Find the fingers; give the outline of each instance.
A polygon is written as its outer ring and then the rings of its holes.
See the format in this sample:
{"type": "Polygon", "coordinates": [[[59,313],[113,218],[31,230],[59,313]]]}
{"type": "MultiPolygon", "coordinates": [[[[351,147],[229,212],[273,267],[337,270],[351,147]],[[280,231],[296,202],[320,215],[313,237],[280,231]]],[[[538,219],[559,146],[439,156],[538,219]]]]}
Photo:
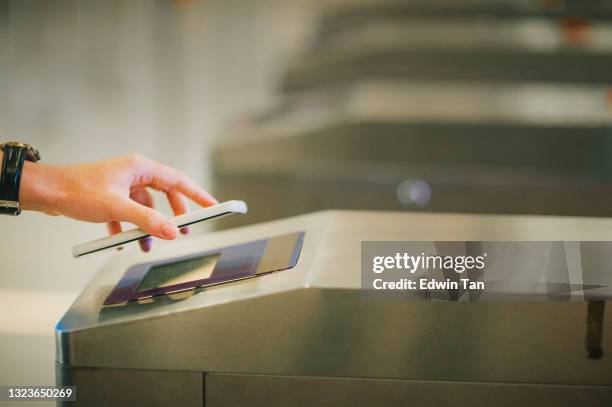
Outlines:
{"type": "Polygon", "coordinates": [[[121,199],[117,211],[117,218],[122,221],[126,221],[134,224],[141,228],[146,233],[159,238],[170,240],[174,239],[178,234],[178,229],[173,222],[160,213],[131,199],[118,198],[121,199]]]}
{"type": "MultiPolygon", "coordinates": [[[[172,189],[166,193],[167,198],[175,216],[181,215],[187,213],[189,209],[188,203],[186,199],[181,193],[177,191],[172,189]]],[[[180,232],[183,234],[189,234],[189,226],[184,227],[180,228],[180,232]]]]}
{"type": "Polygon", "coordinates": [[[130,191],[130,198],[137,202],[150,208],[154,208],[154,203],[153,198],[149,191],[143,187],[139,187],[134,189],[130,191]]]}
{"type": "Polygon", "coordinates": [[[219,203],[209,193],[197,185],[192,179],[182,172],[173,168],[157,162],[145,159],[145,170],[150,180],[150,186],[158,190],[167,192],[173,189],[179,192],[200,205],[206,207],[219,203]]]}
{"type": "Polygon", "coordinates": [[[153,238],[149,236],[143,238],[138,241],[140,247],[143,252],[148,252],[151,250],[153,242],[153,238]]]}
{"type": "Polygon", "coordinates": [[[110,236],[122,232],[122,228],[120,222],[115,221],[111,221],[106,224],[107,226],[107,230],[110,236]]]}
{"type": "MultiPolygon", "coordinates": [[[[167,239],[174,239],[178,233],[178,229],[172,221],[153,209],[153,199],[145,187],[149,186],[165,193],[175,215],[185,214],[189,209],[186,197],[205,207],[219,203],[210,194],[196,184],[192,179],[182,172],[166,165],[144,158],[136,153],[122,158],[123,162],[130,168],[133,177],[131,184],[132,190],[130,194],[130,199],[123,199],[117,212],[117,220],[124,220],[135,224],[152,236],[167,239]]],[[[182,228],[181,233],[188,233],[188,228],[182,228]]],[[[146,243],[149,249],[151,243],[146,243]]],[[[143,250],[147,250],[142,244],[143,250]]]]}
{"type": "MultiPolygon", "coordinates": [[[[154,208],[154,201],[149,191],[145,188],[138,188],[131,191],[130,198],[137,202],[150,208],[154,208]]],[[[143,252],[148,252],[151,250],[153,242],[153,237],[145,237],[138,241],[140,247],[143,252]]]]}
{"type": "MultiPolygon", "coordinates": [[[[115,221],[111,221],[106,224],[109,235],[113,235],[122,232],[122,227],[120,223],[120,222],[115,221]]],[[[120,246],[115,249],[119,250],[122,250],[123,248],[124,247],[120,246]]]]}

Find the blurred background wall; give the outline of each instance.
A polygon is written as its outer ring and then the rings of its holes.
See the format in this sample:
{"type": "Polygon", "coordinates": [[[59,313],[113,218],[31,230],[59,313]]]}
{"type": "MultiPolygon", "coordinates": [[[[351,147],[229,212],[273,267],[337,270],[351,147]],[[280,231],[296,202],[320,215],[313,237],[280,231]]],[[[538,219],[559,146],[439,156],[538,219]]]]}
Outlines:
{"type": "MultiPolygon", "coordinates": [[[[286,61],[304,39],[311,15],[309,2],[267,0],[252,2],[233,0],[183,1],[115,0],[57,1],[1,0],[0,5],[0,140],[22,140],[38,147],[45,163],[73,163],[138,152],[182,169],[203,185],[213,189],[209,159],[212,141],[229,120],[270,100],[286,61]]],[[[3,217],[0,221],[1,238],[0,253],[0,375],[1,384],[42,384],[54,382],[54,324],[98,268],[112,253],[74,261],[69,254],[71,245],[105,235],[105,227],[32,213],[25,213],[17,218],[3,217]]],[[[162,199],[158,206],[168,211],[162,199]]]]}
{"type": "MultiPolygon", "coordinates": [[[[222,199],[240,198],[249,202],[250,216],[227,220],[218,227],[228,227],[330,208],[589,216],[609,216],[612,211],[612,69],[612,7],[607,1],[519,0],[446,0],[424,1],[327,0],[312,1],[162,0],[96,0],[70,1],[0,0],[0,140],[18,139],[38,146],[46,163],[70,163],[138,152],[182,169],[222,199]]],[[[18,218],[0,217],[2,241],[0,248],[0,384],[47,384],[53,382],[53,324],[111,252],[74,261],[69,252],[71,245],[102,236],[105,227],[27,212],[18,218]]]]}

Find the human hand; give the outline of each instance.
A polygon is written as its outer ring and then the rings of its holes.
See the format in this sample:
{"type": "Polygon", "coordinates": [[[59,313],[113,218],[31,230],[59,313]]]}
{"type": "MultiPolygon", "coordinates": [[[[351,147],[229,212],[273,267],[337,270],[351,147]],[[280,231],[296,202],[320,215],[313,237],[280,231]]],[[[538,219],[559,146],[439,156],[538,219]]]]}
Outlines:
{"type": "MultiPolygon", "coordinates": [[[[185,214],[188,210],[187,198],[205,207],[216,204],[216,200],[186,175],[180,171],[168,166],[145,158],[137,154],[132,155],[76,165],[60,166],[26,162],[23,170],[20,191],[20,204],[23,209],[43,212],[53,215],[62,215],[79,220],[99,223],[106,222],[109,233],[114,234],[122,231],[120,222],[129,222],[136,225],[152,236],[170,240],[176,238],[178,230],[175,224],[168,218],[153,208],[153,200],[148,188],[164,192],[175,215],[185,214]]],[[[150,250],[152,238],[140,240],[141,248],[146,251],[150,250]]],[[[188,228],[182,228],[181,233],[188,233],[188,228]]]]}

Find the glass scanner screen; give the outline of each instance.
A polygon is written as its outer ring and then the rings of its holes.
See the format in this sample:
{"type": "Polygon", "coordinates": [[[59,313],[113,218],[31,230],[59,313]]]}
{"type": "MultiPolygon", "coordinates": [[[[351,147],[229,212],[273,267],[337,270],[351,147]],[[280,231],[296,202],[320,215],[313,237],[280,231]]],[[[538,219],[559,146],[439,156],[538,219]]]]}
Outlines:
{"type": "Polygon", "coordinates": [[[304,232],[294,232],[289,234],[277,236],[215,249],[209,251],[189,254],[161,260],[152,260],[130,266],[104,301],[103,305],[112,305],[196,288],[223,284],[292,268],[296,265],[304,237],[304,232]]]}
{"type": "Polygon", "coordinates": [[[178,284],[204,279],[210,277],[219,259],[220,254],[211,255],[158,265],[151,267],[138,286],[137,292],[145,291],[156,288],[161,288],[178,284]]]}

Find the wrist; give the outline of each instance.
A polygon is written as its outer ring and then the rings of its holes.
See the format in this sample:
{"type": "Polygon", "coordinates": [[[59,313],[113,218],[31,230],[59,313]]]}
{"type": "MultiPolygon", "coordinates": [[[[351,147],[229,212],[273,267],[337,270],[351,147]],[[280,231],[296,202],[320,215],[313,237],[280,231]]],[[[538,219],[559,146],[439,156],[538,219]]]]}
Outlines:
{"type": "Polygon", "coordinates": [[[39,163],[25,162],[20,185],[20,205],[22,209],[44,212],[50,214],[58,214],[57,210],[63,188],[61,186],[61,174],[57,167],[39,163]]]}

